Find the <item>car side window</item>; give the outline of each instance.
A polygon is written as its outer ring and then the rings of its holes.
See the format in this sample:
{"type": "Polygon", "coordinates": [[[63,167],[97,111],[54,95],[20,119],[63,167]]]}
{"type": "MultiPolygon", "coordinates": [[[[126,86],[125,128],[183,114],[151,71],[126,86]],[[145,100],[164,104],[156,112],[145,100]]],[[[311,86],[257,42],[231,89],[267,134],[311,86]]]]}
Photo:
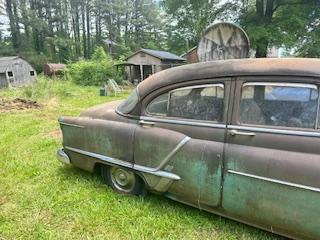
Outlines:
{"type": "Polygon", "coordinates": [[[240,123],[247,124],[277,126],[300,128],[315,128],[318,108],[318,89],[316,85],[309,84],[285,83],[245,83],[242,88],[240,108],[240,123]]]}
{"type": "Polygon", "coordinates": [[[147,107],[147,112],[152,115],[158,115],[162,116],[179,118],[188,119],[193,119],[211,121],[222,122],[224,105],[224,84],[216,84],[214,85],[207,85],[195,86],[183,88],[176,89],[161,95],[152,100],[147,107]]]}

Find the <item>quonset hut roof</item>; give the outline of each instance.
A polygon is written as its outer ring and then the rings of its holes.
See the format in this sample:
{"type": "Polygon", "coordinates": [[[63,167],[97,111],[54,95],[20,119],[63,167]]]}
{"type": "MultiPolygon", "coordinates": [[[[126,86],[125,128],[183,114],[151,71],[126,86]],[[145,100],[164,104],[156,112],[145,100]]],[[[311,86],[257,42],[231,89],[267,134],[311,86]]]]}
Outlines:
{"type": "Polygon", "coordinates": [[[17,56],[11,56],[7,57],[0,57],[0,73],[5,73],[6,71],[6,70],[11,63],[18,58],[20,57],[17,56]]]}
{"type": "Polygon", "coordinates": [[[144,52],[145,53],[153,56],[162,60],[170,60],[185,61],[185,59],[172,53],[165,51],[156,50],[148,49],[141,48],[141,49],[129,56],[127,59],[131,57],[140,52],[144,52]]]}

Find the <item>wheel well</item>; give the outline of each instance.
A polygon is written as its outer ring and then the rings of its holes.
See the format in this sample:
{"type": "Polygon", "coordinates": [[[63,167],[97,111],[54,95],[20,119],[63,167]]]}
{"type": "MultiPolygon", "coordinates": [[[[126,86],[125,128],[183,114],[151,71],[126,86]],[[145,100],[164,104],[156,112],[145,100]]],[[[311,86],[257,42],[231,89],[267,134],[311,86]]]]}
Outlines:
{"type": "MultiPolygon", "coordinates": [[[[96,162],[94,166],[94,173],[100,175],[101,171],[101,168],[104,166],[106,166],[110,167],[111,165],[98,162],[96,162]]],[[[140,178],[143,183],[144,187],[146,188],[149,186],[146,183],[145,178],[142,176],[144,175],[139,172],[133,171],[135,170],[129,169],[132,170],[136,175],[136,176],[140,178]]]]}

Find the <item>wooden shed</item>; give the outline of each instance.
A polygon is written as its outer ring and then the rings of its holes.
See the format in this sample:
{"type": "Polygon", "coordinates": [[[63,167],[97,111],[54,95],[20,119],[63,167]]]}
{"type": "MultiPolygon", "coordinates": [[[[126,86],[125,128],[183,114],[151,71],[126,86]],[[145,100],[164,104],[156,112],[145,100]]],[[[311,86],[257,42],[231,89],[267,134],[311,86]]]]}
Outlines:
{"type": "Polygon", "coordinates": [[[34,68],[25,60],[20,57],[16,56],[12,56],[8,57],[0,57],[0,88],[12,87],[16,87],[23,86],[27,84],[35,81],[36,77],[36,72],[34,68]]]}
{"type": "Polygon", "coordinates": [[[143,49],[143,48],[128,56],[125,63],[119,64],[126,66],[126,70],[128,75],[128,79],[132,82],[136,80],[139,82],[143,80],[148,77],[148,76],[165,69],[181,65],[185,63],[185,59],[174,54],[169,52],[149,49],[143,49]]]}
{"type": "Polygon", "coordinates": [[[189,64],[194,63],[198,63],[199,61],[197,51],[197,46],[196,46],[192,48],[185,53],[180,56],[185,59],[186,59],[187,63],[189,64]]]}
{"type": "Polygon", "coordinates": [[[43,71],[45,75],[52,76],[60,76],[64,74],[65,66],[65,64],[57,63],[45,63],[43,66],[43,71]]]}

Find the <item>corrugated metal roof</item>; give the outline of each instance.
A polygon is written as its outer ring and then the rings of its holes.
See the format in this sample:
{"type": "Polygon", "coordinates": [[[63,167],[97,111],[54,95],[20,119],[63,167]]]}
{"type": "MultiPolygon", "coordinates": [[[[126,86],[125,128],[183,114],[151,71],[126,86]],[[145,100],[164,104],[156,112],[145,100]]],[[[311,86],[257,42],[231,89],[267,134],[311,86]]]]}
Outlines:
{"type": "Polygon", "coordinates": [[[186,60],[174,54],[169,52],[156,50],[148,49],[144,49],[142,48],[141,50],[149,54],[159,58],[161,59],[172,60],[178,60],[183,61],[186,60]]]}
{"type": "Polygon", "coordinates": [[[0,73],[4,73],[6,70],[8,66],[9,65],[16,59],[20,57],[17,56],[10,56],[6,57],[0,57],[0,73]]]}
{"type": "Polygon", "coordinates": [[[160,59],[165,60],[172,60],[185,61],[185,59],[178,56],[172,53],[164,51],[155,50],[151,49],[147,49],[141,48],[141,49],[128,57],[127,59],[141,51],[148,54],[160,59]]]}

